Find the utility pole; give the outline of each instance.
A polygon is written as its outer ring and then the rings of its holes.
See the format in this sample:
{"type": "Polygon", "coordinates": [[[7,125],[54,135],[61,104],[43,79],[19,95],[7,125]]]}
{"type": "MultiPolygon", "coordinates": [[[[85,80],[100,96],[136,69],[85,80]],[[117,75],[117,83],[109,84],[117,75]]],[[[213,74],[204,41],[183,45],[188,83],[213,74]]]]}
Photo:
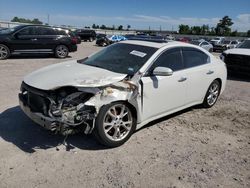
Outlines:
{"type": "Polygon", "coordinates": [[[48,13],[47,18],[47,24],[50,25],[50,15],[48,13]]]}

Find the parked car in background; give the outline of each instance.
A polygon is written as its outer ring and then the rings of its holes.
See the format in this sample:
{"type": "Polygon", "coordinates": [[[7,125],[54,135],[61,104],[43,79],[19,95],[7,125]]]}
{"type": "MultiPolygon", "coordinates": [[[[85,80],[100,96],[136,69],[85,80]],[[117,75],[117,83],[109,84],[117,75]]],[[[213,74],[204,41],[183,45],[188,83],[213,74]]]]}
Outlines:
{"type": "Polygon", "coordinates": [[[128,40],[140,40],[144,41],[159,42],[167,42],[167,40],[164,36],[160,35],[133,35],[129,36],[126,36],[128,40]]]}
{"type": "Polygon", "coordinates": [[[124,36],[118,35],[104,35],[102,34],[98,36],[96,42],[97,45],[100,46],[106,46],[112,44],[116,42],[127,40],[128,39],[124,36]]]}
{"type": "Polygon", "coordinates": [[[164,37],[168,40],[175,40],[175,37],[172,35],[168,34],[164,37]]]}
{"type": "Polygon", "coordinates": [[[93,134],[100,143],[107,146],[112,147],[120,146],[128,140],[135,130],[140,128],[152,121],[184,109],[194,105],[201,104],[206,108],[212,107],[216,102],[219,96],[225,89],[227,73],[225,64],[219,59],[200,47],[180,42],[175,42],[159,43],[142,41],[126,40],[115,44],[105,48],[95,54],[81,60],[74,60],[49,66],[36,71],[26,76],[23,81],[19,95],[20,106],[27,116],[40,125],[49,130],[66,135],[82,131],[86,134],[93,134]],[[64,76],[58,78],[58,74],[64,76]]]}
{"type": "Polygon", "coordinates": [[[217,38],[212,38],[214,39],[210,40],[210,43],[214,46],[221,43],[225,40],[225,37],[215,37],[217,38]]]}
{"type": "Polygon", "coordinates": [[[180,37],[182,38],[178,38],[177,41],[188,43],[190,43],[191,39],[192,38],[186,37],[180,37]]]}
{"type": "Polygon", "coordinates": [[[96,39],[96,45],[101,46],[106,46],[110,44],[110,41],[108,39],[106,34],[97,34],[96,39]]]}
{"type": "Polygon", "coordinates": [[[78,29],[75,31],[77,35],[81,37],[81,40],[85,41],[89,41],[91,42],[95,40],[96,38],[96,34],[95,30],[87,29],[78,29]]]}
{"type": "Polygon", "coordinates": [[[228,49],[236,48],[241,42],[237,40],[235,40],[231,41],[232,42],[228,45],[228,49]]]}
{"type": "Polygon", "coordinates": [[[238,41],[234,40],[235,41],[228,40],[224,40],[224,41],[218,44],[214,45],[214,51],[218,51],[222,52],[228,49],[235,48],[239,43],[238,41]]]}
{"type": "Polygon", "coordinates": [[[213,50],[213,45],[206,41],[202,39],[200,40],[192,40],[190,43],[201,47],[210,52],[214,51],[213,50]]]}
{"type": "Polygon", "coordinates": [[[250,76],[250,39],[248,39],[244,41],[235,48],[227,50],[222,53],[220,57],[225,63],[229,71],[235,73],[241,73],[239,74],[250,76]]]}
{"type": "Polygon", "coordinates": [[[81,37],[79,35],[78,36],[76,32],[72,31],[68,34],[70,34],[70,36],[75,37],[77,41],[77,44],[80,44],[81,42],[81,37]]]}
{"type": "Polygon", "coordinates": [[[55,56],[59,58],[63,58],[67,57],[69,52],[73,52],[77,50],[77,39],[69,34],[69,31],[63,29],[40,25],[23,25],[12,28],[0,31],[0,59],[7,59],[10,55],[19,54],[32,54],[36,53],[37,54],[41,53],[50,54],[55,54],[55,56]]]}

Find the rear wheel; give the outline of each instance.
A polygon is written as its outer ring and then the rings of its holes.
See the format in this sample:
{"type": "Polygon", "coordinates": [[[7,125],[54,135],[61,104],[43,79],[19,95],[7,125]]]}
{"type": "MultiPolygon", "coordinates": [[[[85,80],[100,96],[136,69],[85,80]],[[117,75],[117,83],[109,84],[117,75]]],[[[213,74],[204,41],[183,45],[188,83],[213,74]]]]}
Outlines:
{"type": "Polygon", "coordinates": [[[10,51],[8,47],[6,45],[0,44],[0,60],[7,59],[10,55],[10,51]]]}
{"type": "Polygon", "coordinates": [[[55,50],[55,56],[59,58],[66,58],[67,57],[69,52],[68,48],[64,45],[58,45],[55,50]]]}
{"type": "Polygon", "coordinates": [[[219,96],[220,92],[221,85],[220,84],[218,80],[214,80],[209,87],[203,102],[203,106],[206,108],[209,108],[213,106],[216,102],[219,96]]]}
{"type": "Polygon", "coordinates": [[[90,36],[89,41],[92,42],[93,40],[92,36],[91,38],[90,36]]]}
{"type": "Polygon", "coordinates": [[[97,117],[95,125],[94,134],[97,140],[102,144],[109,147],[116,147],[121,145],[127,141],[130,137],[134,131],[136,126],[136,120],[133,116],[131,109],[128,107],[126,103],[120,102],[115,102],[117,103],[112,103],[104,106],[101,108],[97,117]]]}

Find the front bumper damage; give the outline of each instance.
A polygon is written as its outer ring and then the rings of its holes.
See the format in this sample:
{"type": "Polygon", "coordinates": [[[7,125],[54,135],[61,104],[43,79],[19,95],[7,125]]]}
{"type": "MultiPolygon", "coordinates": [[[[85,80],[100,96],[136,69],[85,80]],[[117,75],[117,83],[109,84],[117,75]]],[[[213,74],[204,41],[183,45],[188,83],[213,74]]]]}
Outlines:
{"type": "Polygon", "coordinates": [[[101,107],[115,101],[127,101],[137,109],[138,109],[137,99],[139,96],[138,87],[129,81],[123,81],[103,87],[83,88],[75,88],[71,92],[72,88],[58,89],[61,91],[45,91],[34,88],[28,85],[23,82],[21,86],[21,93],[19,93],[19,99],[20,107],[29,118],[46,129],[63,135],[73,134],[79,132],[84,132],[85,134],[89,134],[93,131],[95,124],[95,119],[101,107]],[[68,94],[66,90],[71,90],[68,94]],[[60,98],[59,95],[63,95],[60,98]]]}
{"type": "Polygon", "coordinates": [[[58,96],[53,92],[40,90],[27,85],[23,82],[21,86],[21,93],[19,93],[19,101],[20,107],[26,115],[36,123],[40,125],[46,129],[59,134],[66,135],[84,131],[87,135],[91,132],[94,126],[94,120],[96,115],[95,108],[91,106],[87,106],[81,103],[74,105],[70,104],[69,106],[67,103],[72,102],[69,100],[75,100],[80,95],[69,94],[64,98],[57,101],[58,96]],[[65,107],[65,102],[68,105],[65,107]]]}

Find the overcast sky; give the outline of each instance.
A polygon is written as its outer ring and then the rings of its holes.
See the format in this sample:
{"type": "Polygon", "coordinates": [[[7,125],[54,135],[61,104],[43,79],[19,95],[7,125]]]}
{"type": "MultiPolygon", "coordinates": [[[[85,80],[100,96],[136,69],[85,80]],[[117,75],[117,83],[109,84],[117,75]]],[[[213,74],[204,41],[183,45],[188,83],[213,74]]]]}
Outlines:
{"type": "Polygon", "coordinates": [[[87,26],[91,26],[93,23],[98,24],[104,24],[109,26],[122,24],[125,28],[129,24],[132,28],[141,29],[147,29],[149,28],[154,29],[171,30],[177,30],[179,24],[198,25],[207,24],[211,27],[216,25],[216,24],[223,16],[227,15],[232,18],[234,23],[233,28],[242,31],[250,30],[250,0],[170,0],[115,0],[87,0],[83,1],[77,0],[8,0],[0,0],[0,20],[10,20],[15,16],[27,18],[39,18],[42,22],[47,22],[47,15],[50,14],[50,24],[65,25],[71,25],[80,27],[87,26]]]}

